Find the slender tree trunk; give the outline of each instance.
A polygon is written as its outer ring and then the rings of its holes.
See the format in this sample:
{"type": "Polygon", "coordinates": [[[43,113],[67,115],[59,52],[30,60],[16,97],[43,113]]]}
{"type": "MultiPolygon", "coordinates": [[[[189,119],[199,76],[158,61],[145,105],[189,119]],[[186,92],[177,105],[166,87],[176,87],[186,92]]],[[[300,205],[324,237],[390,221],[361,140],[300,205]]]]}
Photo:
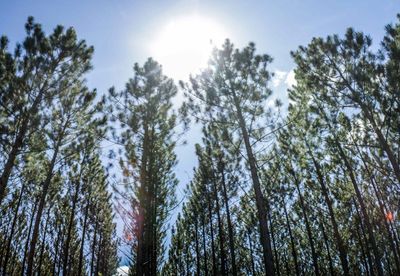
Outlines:
{"type": "MultiPolygon", "coordinates": [[[[324,221],[322,220],[320,224],[322,233],[323,235],[324,243],[327,251],[327,255],[329,263],[329,268],[330,274],[331,276],[335,275],[333,264],[333,261],[331,255],[330,248],[328,242],[328,237],[326,233],[324,225],[324,221]]],[[[321,212],[319,212],[320,219],[321,218],[323,218],[323,216],[321,212]]]]}
{"type": "Polygon", "coordinates": [[[361,215],[356,201],[353,197],[352,199],[353,203],[357,214],[357,216],[359,219],[359,224],[362,236],[362,240],[360,237],[360,244],[363,245],[363,241],[365,241],[366,249],[366,253],[369,266],[369,271],[370,275],[375,275],[374,271],[374,267],[372,261],[372,259],[369,248],[367,234],[366,236],[365,229],[361,215]]]}
{"type": "Polygon", "coordinates": [[[42,275],[41,274],[41,269],[43,261],[44,249],[45,249],[46,239],[48,223],[50,215],[50,212],[51,208],[49,207],[48,209],[46,221],[44,229],[44,232],[41,247],[39,258],[38,271],[38,276],[42,275]]]}
{"type": "Polygon", "coordinates": [[[57,275],[56,272],[56,267],[58,259],[59,254],[58,250],[59,251],[61,236],[61,227],[58,227],[56,242],[55,247],[55,251],[53,265],[53,276],[57,275]]]}
{"type": "Polygon", "coordinates": [[[145,191],[145,187],[147,184],[148,175],[147,174],[148,158],[149,146],[148,148],[149,136],[149,132],[148,127],[145,123],[144,128],[144,133],[142,145],[143,150],[141,158],[140,181],[140,185],[139,192],[144,199],[140,200],[139,206],[138,207],[139,211],[138,231],[137,235],[138,243],[137,247],[136,264],[136,275],[140,276],[144,275],[145,264],[144,266],[145,259],[147,255],[145,252],[147,248],[147,245],[145,241],[145,215],[145,207],[141,205],[147,201],[147,194],[145,191]]]}
{"type": "Polygon", "coordinates": [[[342,238],[339,232],[337,223],[332,205],[332,202],[330,198],[328,193],[328,189],[326,186],[325,182],[319,163],[315,159],[307,142],[306,143],[309,154],[311,158],[314,165],[317,176],[318,181],[320,184],[321,190],[330,215],[334,233],[336,244],[338,249],[341,262],[343,270],[343,274],[347,276],[349,275],[349,270],[347,256],[347,252],[342,238]]]}
{"type": "Polygon", "coordinates": [[[3,171],[0,177],[0,207],[2,204],[2,202],[6,195],[6,188],[14,166],[15,165],[15,161],[19,151],[23,145],[23,141],[28,131],[28,126],[31,120],[33,115],[36,114],[43,96],[44,90],[42,86],[37,96],[32,104],[31,108],[26,112],[25,117],[22,122],[19,130],[12,146],[11,151],[4,166],[3,171]]]}
{"type": "Polygon", "coordinates": [[[277,276],[279,276],[281,275],[280,268],[280,259],[278,254],[276,245],[274,232],[274,228],[272,223],[271,212],[272,211],[268,210],[268,216],[269,222],[271,226],[271,229],[270,227],[272,242],[274,255],[275,261],[275,267],[277,276]]]}
{"type": "Polygon", "coordinates": [[[361,213],[366,226],[370,244],[371,244],[374,255],[374,262],[379,276],[383,276],[383,271],[381,261],[381,255],[378,249],[373,231],[369,216],[365,205],[364,200],[359,189],[352,167],[343,149],[336,136],[334,134],[335,143],[341,157],[344,162],[347,169],[347,172],[353,185],[354,190],[356,194],[357,199],[360,205],[361,213]]]}
{"type": "MultiPolygon", "coordinates": [[[[372,114],[366,106],[362,103],[360,103],[361,108],[366,117],[371,124],[378,138],[378,140],[383,150],[385,151],[392,166],[393,170],[398,182],[400,182],[400,167],[395,155],[390,147],[381,131],[380,127],[377,124],[372,114]]],[[[378,273],[382,273],[379,270],[383,269],[382,268],[378,268],[378,273]]]]}
{"type": "Polygon", "coordinates": [[[253,247],[251,239],[250,230],[249,228],[247,232],[247,233],[249,245],[250,261],[251,263],[252,275],[256,275],[255,264],[253,253],[253,247]]]}
{"type": "MultiPolygon", "coordinates": [[[[297,276],[300,276],[300,272],[299,268],[297,252],[294,239],[291,228],[289,218],[287,213],[287,209],[284,201],[283,200],[283,204],[286,222],[290,239],[291,244],[292,254],[294,262],[295,270],[297,276]]],[[[287,271],[288,275],[290,274],[289,270],[287,271]]]]}
{"type": "Polygon", "coordinates": [[[22,266],[21,270],[22,274],[25,272],[25,268],[26,260],[28,255],[29,243],[34,220],[38,203],[38,198],[35,202],[32,214],[27,237],[26,236],[26,241],[25,245],[23,261],[22,262],[22,266]]]}
{"type": "Polygon", "coordinates": [[[95,226],[93,240],[92,248],[91,253],[91,258],[90,275],[92,276],[94,273],[94,269],[95,253],[97,240],[97,236],[98,226],[96,221],[95,226]]]}
{"type": "Polygon", "coordinates": [[[363,264],[365,268],[365,274],[367,275],[371,275],[370,270],[371,268],[372,270],[372,259],[369,254],[370,253],[366,253],[366,251],[364,247],[363,239],[359,233],[360,229],[359,225],[356,225],[356,233],[359,245],[360,245],[362,260],[363,264]]]}
{"type": "Polygon", "coordinates": [[[207,256],[206,241],[205,223],[204,216],[202,216],[202,233],[203,243],[204,261],[204,274],[207,276],[208,274],[207,256]]]}
{"type": "Polygon", "coordinates": [[[234,242],[233,229],[230,214],[229,202],[227,194],[227,190],[225,180],[225,176],[224,165],[221,160],[222,165],[221,170],[222,182],[223,194],[225,206],[225,212],[226,210],[228,228],[229,242],[230,251],[232,266],[232,275],[235,276],[237,275],[236,261],[235,252],[235,246],[234,242]]]}
{"type": "Polygon", "coordinates": [[[198,222],[196,217],[195,219],[195,224],[194,222],[195,228],[195,242],[196,260],[196,267],[197,275],[199,276],[201,274],[200,271],[200,252],[199,248],[198,233],[198,222]]]}
{"type": "Polygon", "coordinates": [[[18,200],[17,205],[15,209],[15,213],[13,219],[11,228],[8,241],[7,244],[5,254],[3,269],[3,276],[6,276],[7,274],[7,267],[9,259],[11,247],[11,245],[13,238],[14,233],[18,217],[19,211],[20,206],[22,201],[22,197],[25,189],[25,183],[23,183],[21,188],[18,200]]]}
{"type": "Polygon", "coordinates": [[[258,219],[260,228],[260,242],[262,246],[263,250],[263,256],[265,267],[265,272],[266,276],[275,276],[274,268],[274,264],[269,230],[267,220],[267,214],[265,201],[262,193],[261,188],[260,182],[257,170],[256,160],[252,149],[248,132],[242,112],[238,99],[234,90],[233,91],[234,102],[235,106],[238,120],[246,150],[248,163],[249,163],[250,169],[255,195],[257,210],[258,219]]]}
{"type": "Polygon", "coordinates": [[[306,228],[307,234],[308,239],[311,251],[313,263],[314,272],[316,276],[320,276],[318,261],[318,257],[316,253],[313,236],[312,233],[310,224],[308,219],[308,215],[303,196],[300,190],[299,184],[300,185],[296,175],[293,169],[291,167],[288,171],[292,174],[296,188],[297,192],[299,196],[300,204],[306,228]]]}
{"type": "MultiPolygon", "coordinates": [[[[157,222],[157,194],[158,192],[156,183],[158,182],[152,179],[155,173],[150,173],[150,193],[149,197],[150,207],[150,223],[151,221],[149,237],[150,237],[149,243],[150,265],[150,275],[157,275],[157,241],[158,239],[156,226],[157,222]]],[[[150,153],[150,158],[149,171],[151,172],[158,171],[155,167],[155,155],[152,150],[150,153]]],[[[155,131],[152,125],[151,136],[153,140],[155,131]]]]}
{"type": "MultiPolygon", "coordinates": [[[[400,182],[400,168],[399,163],[396,159],[395,155],[386,140],[369,107],[365,103],[362,98],[360,98],[359,94],[343,75],[341,71],[333,61],[331,60],[332,65],[334,65],[336,69],[345,83],[348,89],[352,92],[352,96],[348,98],[353,101],[359,104],[360,107],[364,116],[371,124],[373,129],[377,136],[379,143],[384,151],[385,151],[392,166],[393,170],[398,182],[400,182]]],[[[381,265],[379,263],[378,272],[379,274],[383,273],[381,265]]]]}
{"type": "Polygon", "coordinates": [[[220,254],[220,272],[222,275],[226,275],[226,259],[224,247],[224,233],[221,216],[220,215],[220,209],[218,193],[216,185],[217,185],[217,182],[215,178],[214,173],[212,173],[213,183],[212,182],[213,192],[214,198],[216,206],[217,221],[218,225],[219,240],[220,254]]]}
{"type": "MultiPolygon", "coordinates": [[[[57,144],[54,151],[49,168],[47,172],[46,178],[43,184],[43,188],[39,204],[38,211],[36,216],[35,223],[32,236],[28,258],[27,272],[27,276],[33,275],[33,267],[36,247],[42,215],[46,203],[46,199],[50,185],[53,174],[54,167],[55,165],[62,139],[62,133],[58,138],[57,144]]],[[[67,124],[65,124],[63,132],[64,132],[67,124]]]]}
{"type": "MultiPolygon", "coordinates": [[[[68,268],[69,250],[72,232],[73,224],[74,224],[75,214],[76,205],[78,200],[78,196],[80,187],[80,179],[79,179],[77,184],[76,185],[75,192],[72,201],[72,206],[68,224],[66,240],[64,246],[63,270],[65,274],[66,273],[68,268]]],[[[82,168],[81,170],[80,177],[82,173],[82,168]]]]}
{"type": "Polygon", "coordinates": [[[102,236],[100,231],[100,233],[99,240],[97,248],[97,256],[96,261],[95,274],[96,276],[99,275],[101,263],[100,261],[101,259],[101,246],[103,241],[103,237],[102,236]]]}
{"type": "Polygon", "coordinates": [[[216,275],[217,271],[216,264],[215,245],[214,240],[214,233],[212,217],[211,202],[209,197],[207,196],[208,205],[208,209],[210,225],[211,244],[212,262],[212,269],[213,275],[216,275]]]}
{"type": "Polygon", "coordinates": [[[397,272],[400,273],[400,264],[398,248],[398,243],[397,238],[394,234],[392,237],[392,233],[391,231],[389,222],[387,221],[385,216],[386,214],[385,210],[386,208],[381,194],[379,188],[373,175],[370,171],[357,145],[356,147],[361,159],[364,165],[364,167],[370,179],[371,186],[373,187],[376,196],[378,201],[379,208],[381,212],[382,217],[382,221],[384,225],[388,235],[389,241],[394,257],[397,272]]]}
{"type": "Polygon", "coordinates": [[[87,221],[89,209],[89,198],[85,208],[84,220],[82,232],[81,237],[81,241],[79,257],[78,272],[78,276],[80,276],[82,275],[83,263],[83,255],[85,240],[86,235],[87,221]]]}

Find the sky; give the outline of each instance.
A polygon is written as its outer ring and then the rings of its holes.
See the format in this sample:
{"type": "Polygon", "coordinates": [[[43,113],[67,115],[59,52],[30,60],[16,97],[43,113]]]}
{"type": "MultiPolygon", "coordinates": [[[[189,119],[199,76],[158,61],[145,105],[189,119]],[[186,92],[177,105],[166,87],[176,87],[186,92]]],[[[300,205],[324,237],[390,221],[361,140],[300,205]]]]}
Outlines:
{"type": "MultiPolygon", "coordinates": [[[[218,46],[223,39],[228,38],[238,47],[242,47],[251,41],[256,43],[258,53],[268,53],[274,60],[269,69],[276,74],[270,85],[274,92],[273,98],[282,98],[285,102],[287,87],[293,84],[293,72],[294,64],[289,51],[296,50],[299,45],[307,45],[313,37],[326,36],[332,34],[343,35],[347,27],[351,27],[369,34],[377,47],[384,34],[384,26],[396,20],[396,14],[400,12],[400,0],[325,0],[282,0],[278,1],[266,0],[262,1],[248,0],[162,0],[158,1],[148,0],[139,1],[129,0],[45,0],[0,0],[0,35],[7,35],[13,48],[16,43],[24,38],[24,25],[28,16],[32,15],[49,34],[57,24],[75,28],[79,38],[86,40],[88,44],[94,46],[93,69],[87,76],[87,83],[90,88],[97,88],[99,94],[107,93],[108,89],[113,86],[118,90],[122,89],[129,78],[133,76],[132,66],[136,62],[142,65],[149,56],[153,56],[163,63],[164,71],[176,79],[186,79],[190,73],[194,73],[204,64],[203,55],[210,45],[218,46]],[[191,59],[197,61],[190,64],[191,59]]],[[[194,130],[186,134],[188,145],[176,148],[179,161],[175,171],[180,182],[177,194],[179,200],[183,195],[183,189],[190,180],[192,169],[196,164],[193,144],[199,141],[198,131],[194,130]]],[[[175,100],[176,107],[182,100],[179,95],[175,100]]],[[[126,259],[122,257],[121,264],[126,264],[126,259]]],[[[118,219],[118,230],[122,227],[118,219]]]]}

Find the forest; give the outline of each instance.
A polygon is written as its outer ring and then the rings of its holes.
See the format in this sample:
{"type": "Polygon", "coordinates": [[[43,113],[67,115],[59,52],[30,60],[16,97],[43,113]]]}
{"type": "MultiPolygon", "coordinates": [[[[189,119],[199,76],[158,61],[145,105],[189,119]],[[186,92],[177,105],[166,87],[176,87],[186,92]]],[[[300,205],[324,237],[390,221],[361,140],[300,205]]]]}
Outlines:
{"type": "Polygon", "coordinates": [[[134,63],[132,76],[121,91],[113,87],[104,92],[89,88],[85,78],[92,69],[93,47],[79,37],[74,29],[57,26],[49,34],[30,16],[25,23],[25,39],[13,47],[5,35],[0,38],[0,275],[116,275],[120,262],[119,250],[122,245],[130,247],[129,275],[270,275],[400,275],[400,225],[398,220],[400,201],[400,20],[399,15],[386,25],[383,40],[374,43],[368,34],[349,28],[339,35],[311,38],[309,43],[292,51],[296,84],[288,90],[287,106],[279,100],[271,101],[273,72],[271,55],[257,52],[255,42],[239,49],[228,39],[211,53],[207,67],[183,82],[164,75],[162,65],[151,57],[143,64],[134,63]],[[198,161],[190,182],[185,184],[185,197],[181,200],[175,195],[179,183],[175,170],[179,160],[176,151],[189,129],[201,128],[201,142],[191,148],[198,161]],[[174,101],[178,94],[184,95],[183,105],[175,109],[174,101]],[[123,236],[117,235],[117,220],[123,221],[123,236]],[[104,140],[116,145],[111,149],[103,147],[104,140]],[[115,197],[123,198],[124,204],[115,204],[115,197]],[[116,171],[117,179],[111,177],[116,171]]]}

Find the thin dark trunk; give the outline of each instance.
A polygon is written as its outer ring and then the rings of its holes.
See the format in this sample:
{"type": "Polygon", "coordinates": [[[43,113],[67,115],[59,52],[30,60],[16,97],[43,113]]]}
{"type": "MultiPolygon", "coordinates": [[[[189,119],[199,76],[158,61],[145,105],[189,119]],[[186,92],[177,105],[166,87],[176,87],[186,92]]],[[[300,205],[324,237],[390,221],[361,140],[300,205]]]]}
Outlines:
{"type": "Polygon", "coordinates": [[[0,177],[0,207],[2,202],[6,195],[6,188],[14,166],[19,151],[23,145],[23,141],[28,131],[28,127],[29,123],[32,118],[33,114],[35,114],[42,99],[43,91],[40,91],[28,112],[24,115],[26,116],[23,120],[20,128],[15,139],[10,152],[8,156],[4,166],[3,171],[0,177]]]}
{"type": "Polygon", "coordinates": [[[369,257],[367,257],[363,242],[363,240],[360,235],[359,230],[360,228],[357,224],[356,232],[358,241],[360,246],[362,259],[362,262],[365,268],[365,274],[367,275],[371,275],[370,271],[370,267],[372,267],[372,260],[369,255],[369,257]],[[369,266],[368,264],[369,262],[369,266]]]}
{"type": "Polygon", "coordinates": [[[100,234],[97,251],[96,263],[95,274],[96,276],[100,274],[99,273],[100,269],[99,270],[101,263],[100,264],[101,257],[101,245],[103,241],[102,236],[101,234],[100,234]]]}
{"type": "MultiPolygon", "coordinates": [[[[336,68],[341,77],[345,82],[348,89],[352,92],[352,96],[349,97],[349,99],[359,104],[363,114],[371,124],[374,131],[378,137],[378,141],[382,148],[386,153],[391,164],[395,175],[399,183],[400,181],[400,167],[398,162],[396,159],[395,155],[386,140],[370,109],[359,95],[359,94],[343,75],[342,71],[335,65],[337,64],[332,63],[336,68]]],[[[383,274],[383,271],[380,262],[377,267],[379,275],[383,274]]],[[[377,261],[375,258],[375,262],[377,261]]]]}
{"type": "Polygon", "coordinates": [[[256,275],[255,266],[254,258],[253,253],[253,247],[251,239],[250,230],[248,229],[247,233],[249,245],[250,258],[252,273],[252,275],[256,275]]]}
{"type": "MultiPolygon", "coordinates": [[[[149,235],[150,237],[149,245],[150,249],[149,248],[150,254],[150,275],[157,275],[157,238],[158,240],[157,233],[156,225],[157,219],[157,194],[158,192],[156,182],[151,180],[150,183],[151,190],[150,191],[150,212],[151,216],[150,221],[151,222],[149,235]]],[[[157,170],[154,168],[154,161],[155,155],[152,151],[150,157],[150,172],[157,170]]],[[[153,125],[151,133],[151,137],[154,137],[155,130],[153,125]]],[[[152,172],[150,175],[153,176],[152,172]]]]}
{"type": "MultiPolygon", "coordinates": [[[[80,180],[77,182],[75,192],[72,201],[72,205],[71,212],[69,220],[68,225],[66,240],[64,246],[63,270],[64,274],[64,275],[68,275],[68,268],[69,250],[72,232],[72,230],[74,222],[76,205],[78,200],[78,196],[80,185],[80,180]]],[[[81,172],[82,174],[82,170],[81,168],[81,172]]]]}
{"type": "Polygon", "coordinates": [[[277,250],[275,239],[274,230],[273,224],[272,223],[271,212],[269,209],[268,214],[268,216],[269,222],[271,226],[270,230],[271,232],[272,242],[274,255],[275,261],[275,267],[277,276],[279,276],[281,275],[280,270],[280,261],[279,256],[277,250]]]}
{"type": "Polygon", "coordinates": [[[9,237],[6,248],[6,252],[4,261],[3,270],[3,276],[6,276],[7,274],[7,267],[9,259],[10,254],[11,246],[16,225],[19,212],[19,210],[22,200],[22,196],[24,192],[25,188],[25,184],[23,182],[21,189],[18,200],[17,205],[15,209],[15,213],[13,219],[11,228],[10,232],[9,237]]]}
{"type": "Polygon", "coordinates": [[[58,154],[61,144],[63,136],[69,121],[67,120],[64,125],[62,130],[59,135],[47,173],[45,181],[43,183],[43,187],[39,205],[32,236],[28,258],[27,272],[27,276],[33,275],[33,267],[36,247],[42,215],[46,203],[46,199],[52,178],[54,168],[58,154]]]}
{"type": "Polygon", "coordinates": [[[311,251],[313,263],[314,272],[316,276],[320,276],[318,261],[318,257],[316,253],[313,236],[312,233],[310,224],[308,219],[308,215],[303,196],[300,190],[299,183],[296,175],[294,171],[290,167],[289,172],[292,174],[296,188],[297,192],[299,196],[300,204],[302,210],[303,218],[305,223],[307,234],[308,239],[311,251]]]}
{"type": "Polygon", "coordinates": [[[30,238],[33,225],[33,223],[37,207],[38,201],[39,200],[35,200],[35,202],[32,214],[29,228],[27,238],[26,236],[26,241],[25,245],[23,261],[22,262],[22,266],[21,270],[22,274],[25,272],[25,268],[26,260],[27,257],[30,238]]]}
{"type": "Polygon", "coordinates": [[[208,275],[208,271],[207,258],[206,239],[205,225],[204,216],[202,216],[202,232],[203,244],[204,260],[204,272],[206,276],[208,275]]]}
{"type": "Polygon", "coordinates": [[[215,178],[213,177],[214,179],[212,187],[213,187],[213,193],[216,206],[216,210],[218,227],[219,240],[220,254],[220,272],[222,275],[226,275],[226,259],[224,247],[224,234],[221,216],[220,215],[220,208],[218,194],[216,185],[217,185],[215,178]]]}
{"type": "Polygon", "coordinates": [[[379,276],[383,276],[383,272],[380,253],[378,249],[370,220],[365,204],[357,183],[356,179],[354,175],[353,169],[343,149],[336,136],[335,137],[335,143],[338,149],[339,154],[344,162],[355,192],[358,202],[360,205],[361,211],[367,230],[369,241],[372,247],[372,250],[374,254],[374,262],[379,276]]]}
{"type": "Polygon", "coordinates": [[[93,241],[91,253],[91,258],[90,275],[92,276],[94,272],[94,266],[95,254],[97,239],[97,235],[98,227],[97,222],[95,225],[93,241]]]}
{"type": "Polygon", "coordinates": [[[379,208],[381,212],[382,218],[383,223],[387,232],[392,252],[393,252],[397,272],[400,273],[400,264],[398,248],[398,243],[397,238],[394,233],[393,236],[390,228],[390,224],[391,223],[386,220],[386,214],[385,210],[387,211],[384,203],[383,198],[375,179],[372,173],[369,169],[358,147],[359,146],[356,146],[357,150],[364,165],[364,167],[370,179],[371,184],[373,188],[378,201],[379,208]]]}
{"type": "Polygon", "coordinates": [[[214,232],[212,218],[212,213],[210,200],[208,196],[207,197],[208,205],[208,209],[210,224],[211,245],[212,261],[212,269],[213,275],[216,275],[217,271],[216,264],[215,245],[214,240],[214,232]]]}
{"type": "MultiPolygon", "coordinates": [[[[293,259],[294,261],[295,271],[297,276],[300,276],[300,272],[299,268],[297,252],[294,239],[291,228],[286,206],[285,202],[283,202],[284,211],[285,215],[286,222],[290,239],[291,246],[293,259]]],[[[289,276],[289,269],[287,272],[289,276]]]]}
{"type": "Polygon", "coordinates": [[[347,252],[342,238],[340,235],[337,222],[335,216],[334,211],[332,206],[332,202],[329,196],[328,189],[325,183],[325,181],[321,170],[320,165],[315,159],[307,142],[306,143],[308,150],[308,152],[311,158],[314,165],[317,176],[318,181],[320,185],[323,196],[327,205],[333,227],[334,235],[340,258],[343,270],[343,274],[347,276],[349,275],[349,269],[348,265],[347,252]]]}
{"type": "Polygon", "coordinates": [[[58,260],[60,243],[61,237],[61,227],[57,227],[59,228],[57,234],[55,249],[55,252],[53,264],[53,275],[56,275],[56,265],[58,260]]]}
{"type": "MultiPolygon", "coordinates": [[[[363,103],[360,103],[361,107],[362,110],[366,117],[370,122],[374,130],[377,135],[379,143],[384,151],[385,151],[392,166],[395,175],[398,181],[400,182],[400,169],[399,164],[396,159],[395,155],[391,149],[384,136],[381,131],[380,127],[377,124],[372,114],[368,109],[363,103]]],[[[379,265],[378,269],[378,273],[383,273],[381,265],[379,265]]]]}
{"type": "MultiPolygon", "coordinates": [[[[136,262],[136,275],[140,276],[144,275],[145,270],[144,264],[146,256],[146,253],[145,253],[147,245],[145,241],[145,235],[144,237],[145,227],[145,211],[143,205],[148,202],[141,202],[139,208],[139,220],[137,223],[138,227],[137,236],[138,243],[137,247],[136,262]]],[[[144,132],[142,146],[143,150],[141,158],[140,179],[140,183],[139,192],[141,195],[147,201],[146,193],[145,191],[145,187],[147,184],[148,175],[147,174],[148,158],[149,146],[148,148],[149,136],[149,130],[147,125],[145,123],[144,128],[144,132]]]]}
{"type": "MultiPolygon", "coordinates": [[[[363,246],[363,241],[369,241],[368,240],[365,231],[362,218],[357,204],[355,199],[353,198],[352,197],[353,203],[354,205],[356,210],[357,216],[359,219],[359,224],[362,235],[362,238],[360,238],[360,244],[362,248],[363,246]]],[[[374,268],[372,263],[372,259],[369,248],[368,247],[368,243],[366,242],[366,249],[365,251],[366,253],[369,266],[368,267],[370,276],[371,275],[375,275],[374,271],[373,270],[374,268]]]]}
{"type": "Polygon", "coordinates": [[[80,251],[79,256],[78,275],[79,276],[83,275],[82,274],[83,264],[83,254],[85,239],[86,234],[87,222],[89,207],[89,201],[88,199],[85,210],[83,227],[82,231],[81,240],[80,251]]]}
{"type": "MultiPolygon", "coordinates": [[[[324,221],[321,221],[320,226],[321,226],[321,230],[323,235],[324,243],[327,251],[327,255],[329,263],[329,267],[330,275],[335,275],[333,264],[333,260],[332,259],[329,245],[328,241],[328,237],[326,233],[324,225],[324,221]]],[[[323,217],[321,212],[320,211],[319,214],[320,218],[324,218],[323,217]]]]}
{"type": "Polygon", "coordinates": [[[195,242],[196,260],[196,269],[197,273],[196,275],[200,276],[200,252],[199,248],[198,233],[198,222],[196,217],[195,220],[195,224],[194,222],[195,228],[195,242]]]}
{"type": "Polygon", "coordinates": [[[248,163],[249,163],[250,169],[255,195],[257,210],[257,214],[260,228],[260,242],[262,246],[263,252],[263,256],[265,267],[265,274],[268,276],[275,276],[274,268],[273,257],[271,245],[270,234],[268,226],[266,204],[261,190],[261,186],[258,174],[258,171],[255,157],[252,149],[248,132],[242,112],[237,96],[234,90],[232,90],[233,94],[236,111],[238,120],[246,150],[248,163]]]}
{"type": "Polygon", "coordinates": [[[48,223],[50,215],[50,212],[51,208],[49,208],[47,214],[46,222],[45,224],[43,237],[41,247],[39,258],[38,271],[38,276],[42,275],[41,274],[41,269],[43,261],[44,249],[45,249],[46,239],[48,223]]]}
{"type": "Polygon", "coordinates": [[[222,164],[221,170],[222,178],[223,198],[224,196],[225,209],[227,217],[229,241],[230,252],[232,265],[232,275],[236,276],[237,274],[236,262],[234,241],[233,230],[230,213],[229,202],[227,194],[227,190],[225,180],[224,164],[222,164]]]}

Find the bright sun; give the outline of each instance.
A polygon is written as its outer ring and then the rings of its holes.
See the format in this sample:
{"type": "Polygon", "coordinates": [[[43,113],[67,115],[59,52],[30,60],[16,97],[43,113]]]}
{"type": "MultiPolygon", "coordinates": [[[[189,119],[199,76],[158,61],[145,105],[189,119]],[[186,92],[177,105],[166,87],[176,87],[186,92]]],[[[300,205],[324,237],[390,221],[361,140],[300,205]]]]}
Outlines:
{"type": "Polygon", "coordinates": [[[176,19],[165,25],[157,35],[151,46],[151,55],[159,62],[163,65],[164,73],[170,77],[181,80],[186,80],[190,73],[194,74],[207,65],[207,61],[213,47],[222,45],[223,41],[228,37],[226,31],[219,25],[210,19],[198,16],[188,16],[176,19]]]}

